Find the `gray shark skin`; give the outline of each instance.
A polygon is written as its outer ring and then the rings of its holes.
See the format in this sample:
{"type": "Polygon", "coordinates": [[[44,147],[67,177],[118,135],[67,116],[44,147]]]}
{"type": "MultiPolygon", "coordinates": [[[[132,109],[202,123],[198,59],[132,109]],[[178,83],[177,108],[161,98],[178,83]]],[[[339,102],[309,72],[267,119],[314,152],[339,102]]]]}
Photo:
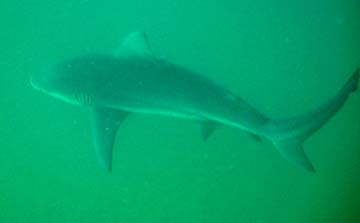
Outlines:
{"type": "Polygon", "coordinates": [[[137,113],[165,115],[193,120],[201,123],[203,139],[207,139],[219,125],[233,126],[246,132],[258,140],[263,139],[269,140],[287,160],[309,171],[316,171],[302,148],[303,142],[327,122],[344,104],[351,92],[356,91],[359,78],[359,70],[358,68],[335,96],[310,112],[286,120],[274,120],[259,111],[244,100],[203,76],[195,72],[157,57],[153,54],[145,34],[141,32],[135,32],[128,36],[114,55],[87,55],[71,59],[49,67],[42,73],[31,78],[31,84],[35,89],[72,104],[89,107],[91,111],[91,116],[94,144],[100,163],[110,172],[112,167],[112,153],[114,141],[117,130],[128,114],[137,113]]]}

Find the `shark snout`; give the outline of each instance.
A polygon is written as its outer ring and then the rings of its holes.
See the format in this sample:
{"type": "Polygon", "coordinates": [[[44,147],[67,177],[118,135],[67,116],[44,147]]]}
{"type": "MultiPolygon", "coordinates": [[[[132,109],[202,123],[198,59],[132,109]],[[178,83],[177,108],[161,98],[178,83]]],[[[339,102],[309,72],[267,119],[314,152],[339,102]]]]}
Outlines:
{"type": "Polygon", "coordinates": [[[38,88],[35,82],[34,81],[33,77],[30,77],[29,82],[30,80],[30,85],[34,88],[36,88],[34,89],[38,88]]]}
{"type": "Polygon", "coordinates": [[[30,84],[33,88],[37,90],[41,90],[45,87],[43,77],[41,77],[31,76],[30,79],[30,84]]]}
{"type": "Polygon", "coordinates": [[[54,77],[53,66],[47,65],[43,67],[39,70],[39,71],[31,76],[30,77],[30,83],[33,88],[37,90],[47,89],[51,88],[54,77]]]}

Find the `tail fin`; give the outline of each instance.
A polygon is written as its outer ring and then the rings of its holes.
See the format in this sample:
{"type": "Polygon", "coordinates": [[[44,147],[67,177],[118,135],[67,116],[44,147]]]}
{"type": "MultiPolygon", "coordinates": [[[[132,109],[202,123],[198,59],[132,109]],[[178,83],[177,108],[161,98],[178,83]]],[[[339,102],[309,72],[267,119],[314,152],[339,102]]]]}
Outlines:
{"type": "Polygon", "coordinates": [[[270,138],[282,155],[291,162],[300,166],[309,171],[314,172],[315,169],[303,150],[302,143],[309,137],[326,123],[330,118],[334,116],[343,105],[351,93],[357,90],[359,78],[360,69],[358,68],[345,84],[338,92],[335,96],[314,110],[299,116],[285,120],[272,121],[270,125],[270,130],[273,134],[270,138]]]}

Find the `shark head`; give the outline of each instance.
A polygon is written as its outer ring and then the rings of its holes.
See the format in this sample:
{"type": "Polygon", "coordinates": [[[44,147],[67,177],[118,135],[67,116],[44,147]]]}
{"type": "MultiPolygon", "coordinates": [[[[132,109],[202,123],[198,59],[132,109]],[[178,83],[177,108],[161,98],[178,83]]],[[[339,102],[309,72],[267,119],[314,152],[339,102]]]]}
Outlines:
{"type": "Polygon", "coordinates": [[[90,105],[93,103],[93,99],[90,93],[91,88],[94,86],[96,80],[89,78],[84,78],[84,76],[89,74],[88,70],[91,66],[92,60],[86,60],[72,59],[54,65],[46,66],[39,74],[31,76],[30,82],[33,88],[39,91],[56,98],[71,104],[80,105],[90,105]]]}
{"type": "MultiPolygon", "coordinates": [[[[114,76],[110,74],[119,73],[116,78],[118,81],[121,74],[129,70],[129,63],[128,59],[133,57],[142,58],[142,60],[149,60],[153,59],[153,55],[146,37],[144,33],[140,32],[136,32],[129,35],[122,43],[116,51],[114,55],[87,55],[70,59],[57,64],[47,66],[38,74],[31,77],[31,85],[37,90],[66,102],[77,105],[86,105],[93,106],[96,97],[98,102],[101,101],[101,96],[115,94],[111,89],[114,76]]],[[[126,81],[122,82],[126,85],[126,81]]]]}

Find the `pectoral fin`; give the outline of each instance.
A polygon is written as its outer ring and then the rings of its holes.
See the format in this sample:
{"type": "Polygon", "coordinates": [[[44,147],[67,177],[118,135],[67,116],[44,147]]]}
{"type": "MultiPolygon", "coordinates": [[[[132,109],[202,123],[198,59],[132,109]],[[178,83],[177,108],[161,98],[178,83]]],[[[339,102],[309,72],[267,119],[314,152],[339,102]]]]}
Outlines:
{"type": "Polygon", "coordinates": [[[118,128],[122,122],[129,113],[121,111],[107,108],[94,108],[91,112],[92,130],[94,142],[95,149],[101,165],[105,167],[111,173],[112,165],[112,152],[116,134],[118,128]]]}

